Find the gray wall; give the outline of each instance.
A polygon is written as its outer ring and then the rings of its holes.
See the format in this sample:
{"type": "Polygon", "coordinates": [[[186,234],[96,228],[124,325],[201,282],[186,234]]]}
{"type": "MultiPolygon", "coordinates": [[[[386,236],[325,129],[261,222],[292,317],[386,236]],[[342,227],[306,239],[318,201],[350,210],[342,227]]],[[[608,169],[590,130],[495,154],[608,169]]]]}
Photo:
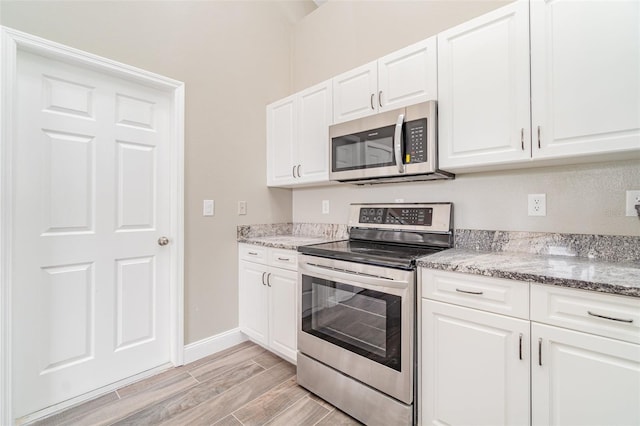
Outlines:
{"type": "MultiPolygon", "coordinates": [[[[327,187],[297,189],[293,190],[293,219],[297,222],[346,223],[348,204],[352,202],[390,202],[401,198],[408,202],[423,201],[451,201],[455,203],[455,225],[459,228],[599,234],[640,235],[640,220],[636,217],[624,217],[625,189],[640,189],[640,160],[636,160],[458,175],[454,181],[440,182],[392,184],[360,187],[344,184],[327,187]],[[529,217],[527,213],[527,197],[528,193],[547,193],[547,217],[529,217]],[[330,200],[330,215],[321,214],[322,200],[330,200]]],[[[358,66],[509,2],[505,1],[450,1],[329,2],[300,21],[295,27],[293,69],[294,88],[298,90],[358,66]]]]}
{"type": "Polygon", "coordinates": [[[265,105],[291,93],[291,38],[294,19],[313,8],[311,2],[291,3],[254,1],[231,2],[169,1],[107,1],[0,1],[0,23],[4,25],[186,82],[185,194],[185,331],[186,343],[194,342],[238,326],[236,224],[291,221],[291,190],[268,189],[265,184],[266,169],[265,158],[265,105]],[[201,216],[203,199],[215,199],[215,217],[201,216]],[[248,216],[236,216],[237,200],[248,201],[248,216]]]}

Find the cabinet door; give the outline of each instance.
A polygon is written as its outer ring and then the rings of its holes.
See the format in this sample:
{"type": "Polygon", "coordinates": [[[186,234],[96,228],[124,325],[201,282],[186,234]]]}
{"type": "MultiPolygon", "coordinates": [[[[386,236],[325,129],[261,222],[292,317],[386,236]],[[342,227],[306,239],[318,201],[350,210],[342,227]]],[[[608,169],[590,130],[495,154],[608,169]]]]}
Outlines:
{"type": "Polygon", "coordinates": [[[270,337],[269,347],[291,361],[295,363],[297,347],[297,272],[284,270],[277,268],[270,268],[267,282],[269,287],[269,320],[270,337]]]}
{"type": "Polygon", "coordinates": [[[532,323],[532,425],[640,425],[640,345],[615,340],[537,323],[532,323]]]}
{"type": "Polygon", "coordinates": [[[438,34],[438,86],[439,162],[441,168],[447,170],[461,170],[530,160],[530,101],[529,40],[528,1],[519,1],[438,34]]]}
{"type": "Polygon", "coordinates": [[[298,162],[300,166],[296,171],[299,176],[298,183],[328,182],[329,162],[329,126],[332,122],[332,93],[331,80],[298,93],[299,100],[298,123],[299,127],[298,136],[298,162]]]}
{"type": "Polygon", "coordinates": [[[437,100],[437,65],[436,38],[435,36],[385,56],[378,60],[378,86],[377,103],[380,111],[386,111],[429,100],[437,100]]]}
{"type": "Polygon", "coordinates": [[[334,123],[342,122],[374,114],[378,111],[377,94],[377,61],[373,61],[367,64],[349,71],[333,78],[332,82],[333,86],[333,107],[334,123]]]}
{"type": "Polygon", "coordinates": [[[297,164],[296,162],[297,114],[296,110],[297,104],[295,96],[294,95],[267,106],[267,185],[272,186],[287,185],[294,182],[294,168],[297,164]]]}
{"type": "Polygon", "coordinates": [[[422,425],[529,425],[529,377],[530,371],[529,348],[529,321],[422,299],[422,366],[421,379],[422,425]]]}
{"type": "Polygon", "coordinates": [[[547,158],[577,156],[598,153],[640,150],[640,1],[531,1],[532,121],[535,137],[533,157],[547,158]],[[540,148],[537,141],[538,125],[540,130],[540,148]]]}
{"type": "Polygon", "coordinates": [[[239,322],[241,331],[249,336],[257,342],[264,345],[268,345],[268,312],[267,308],[268,298],[266,281],[264,279],[267,272],[267,267],[265,266],[245,261],[239,261],[239,322]]]}

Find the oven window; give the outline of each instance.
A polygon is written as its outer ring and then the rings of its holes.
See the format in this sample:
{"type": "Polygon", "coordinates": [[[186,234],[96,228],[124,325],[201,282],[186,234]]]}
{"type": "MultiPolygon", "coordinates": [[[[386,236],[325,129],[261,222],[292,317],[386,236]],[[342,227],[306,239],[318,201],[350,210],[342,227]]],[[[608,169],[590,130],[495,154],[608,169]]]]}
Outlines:
{"type": "Polygon", "coordinates": [[[302,275],[302,330],[305,332],[398,371],[401,371],[401,297],[359,287],[309,276],[302,275]]]}
{"type": "Polygon", "coordinates": [[[332,172],[342,171],[378,167],[391,166],[395,164],[394,145],[393,135],[396,127],[393,125],[373,130],[369,132],[365,132],[338,137],[332,139],[332,172]]]}

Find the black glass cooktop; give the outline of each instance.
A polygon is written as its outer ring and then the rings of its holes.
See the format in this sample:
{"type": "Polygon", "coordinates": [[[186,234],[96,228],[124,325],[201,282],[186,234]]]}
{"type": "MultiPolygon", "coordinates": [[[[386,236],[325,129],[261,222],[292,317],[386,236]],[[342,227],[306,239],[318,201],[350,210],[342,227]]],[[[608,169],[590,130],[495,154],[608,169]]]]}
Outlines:
{"type": "Polygon", "coordinates": [[[303,254],[380,266],[409,270],[415,269],[416,259],[443,250],[439,248],[417,247],[415,246],[391,244],[352,240],[342,240],[333,242],[302,246],[298,247],[298,251],[303,254]]]}

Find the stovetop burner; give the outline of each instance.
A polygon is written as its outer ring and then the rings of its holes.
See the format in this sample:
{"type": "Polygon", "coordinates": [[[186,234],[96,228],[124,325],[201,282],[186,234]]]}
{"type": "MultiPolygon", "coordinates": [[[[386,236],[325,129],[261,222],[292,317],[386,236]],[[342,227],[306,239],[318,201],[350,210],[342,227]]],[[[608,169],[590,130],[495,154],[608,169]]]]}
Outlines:
{"type": "Polygon", "coordinates": [[[384,244],[372,242],[343,240],[333,242],[302,246],[298,250],[303,254],[311,255],[329,258],[387,267],[410,270],[415,268],[415,263],[418,258],[440,251],[440,248],[436,248],[409,246],[394,244],[384,244]]]}
{"type": "Polygon", "coordinates": [[[346,240],[302,246],[298,250],[301,254],[407,270],[415,269],[416,259],[451,247],[453,242],[452,219],[452,203],[417,203],[415,204],[351,204],[349,227],[350,239],[346,240]]]}

